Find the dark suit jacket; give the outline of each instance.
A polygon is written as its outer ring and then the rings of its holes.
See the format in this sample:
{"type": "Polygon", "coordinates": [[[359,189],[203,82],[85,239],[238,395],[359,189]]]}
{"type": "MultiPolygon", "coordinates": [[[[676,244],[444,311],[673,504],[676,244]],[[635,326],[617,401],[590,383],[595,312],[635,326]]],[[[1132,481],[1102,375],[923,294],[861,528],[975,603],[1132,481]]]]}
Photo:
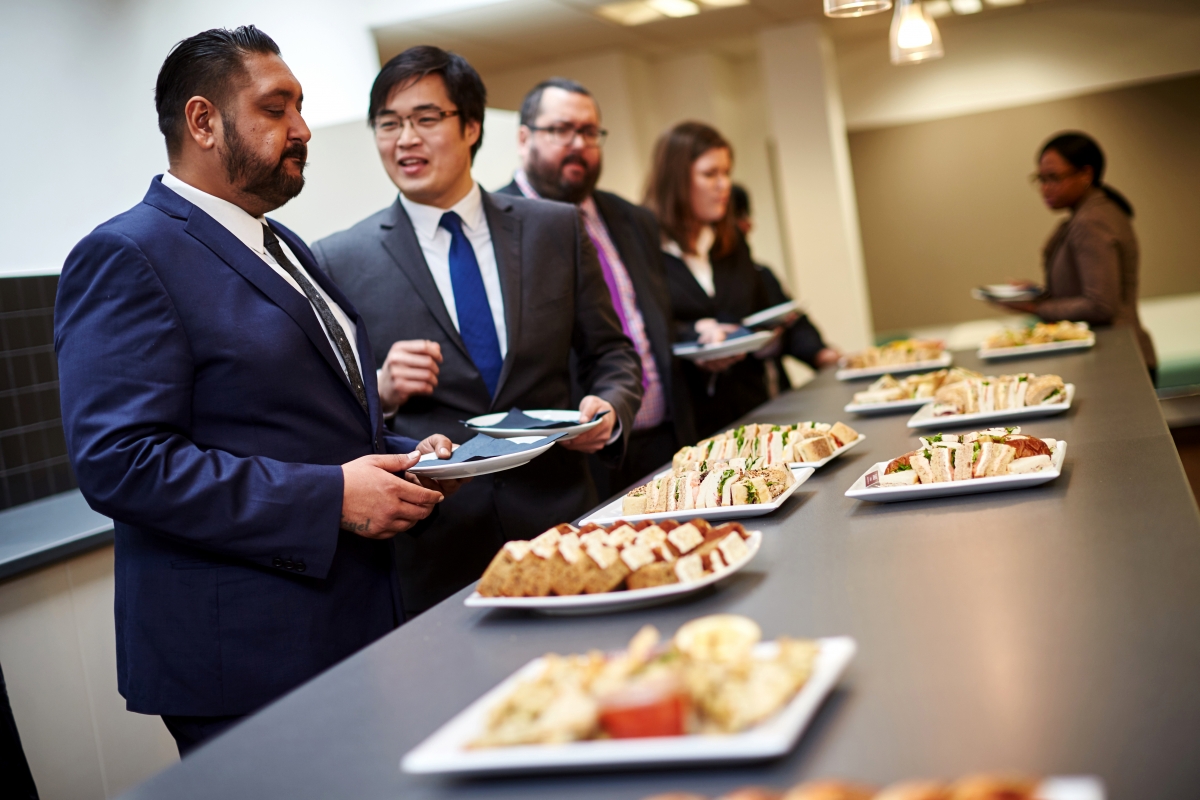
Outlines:
{"type": "MultiPolygon", "coordinates": [[[[674,357],[671,349],[674,338],[671,302],[660,243],[659,225],[652,211],[633,204],[613,193],[597,190],[593,194],[594,201],[632,282],[657,369],[664,384],[664,394],[669,404],[668,412],[680,447],[697,440],[690,399],[681,368],[681,360],[674,357]]],[[[524,197],[519,187],[514,180],[498,191],[513,196],[524,197]]]]}
{"type": "MultiPolygon", "coordinates": [[[[635,351],[621,330],[593,248],[574,206],[483,193],[483,204],[501,277],[509,344],[494,399],[490,395],[449,316],[426,262],[412,225],[399,201],[343,232],[317,242],[313,247],[317,260],[357,306],[377,347],[376,364],[381,366],[393,341],[427,339],[439,342],[444,360],[434,394],[410,399],[393,419],[394,430],[417,438],[439,431],[460,444],[473,436],[460,421],[495,410],[572,407],[572,384],[568,364],[573,353],[585,390],[613,403],[622,426],[622,437],[606,450],[618,460],[641,399],[641,368],[635,351]]],[[[522,468],[475,479],[442,505],[440,519],[419,537],[397,537],[397,556],[407,610],[428,608],[479,577],[504,541],[535,536],[554,524],[573,520],[597,502],[584,455],[556,446],[522,468]]]]}
{"type": "Polygon", "coordinates": [[[1085,321],[1095,325],[1116,324],[1128,325],[1135,330],[1147,366],[1154,367],[1158,364],[1152,341],[1140,322],[1138,312],[1139,248],[1130,217],[1100,189],[1093,188],[1070,217],[1059,226],[1044,248],[1044,262],[1046,297],[1037,302],[1037,314],[1045,321],[1085,321]]]}
{"type": "MultiPolygon", "coordinates": [[[[343,495],[342,463],[376,452],[409,452],[415,443],[384,431],[376,399],[364,414],[308,301],[225,228],[155,178],[143,202],[92,231],[69,254],[60,278],[54,319],[63,419],[72,466],[90,506],[115,520],[115,601],[119,689],[131,711],[151,714],[217,716],[249,713],[386,633],[397,622],[396,591],[389,544],[338,531],[343,495]]],[[[317,267],[304,243],[288,230],[271,224],[308,272],[357,323],[355,309],[317,267]]],[[[373,362],[364,326],[357,325],[357,348],[364,366],[373,362]]],[[[365,370],[368,397],[376,397],[374,374],[365,370]]]]}
{"type": "MultiPolygon", "coordinates": [[[[715,292],[710,298],[680,258],[664,253],[673,311],[677,322],[677,335],[682,339],[695,338],[694,323],[701,318],[714,318],[723,323],[739,324],[744,317],[771,305],[766,287],[757,270],[745,241],[740,238],[731,253],[711,259],[715,292]]],[[[707,436],[725,429],[735,420],[762,404],[769,398],[763,363],[751,354],[716,377],[713,394],[708,391],[713,375],[688,362],[683,367],[695,412],[696,426],[700,436],[707,436]]]]}
{"type": "MultiPolygon", "coordinates": [[[[814,370],[818,370],[817,356],[826,346],[819,331],[806,314],[802,314],[795,322],[784,331],[781,355],[790,355],[804,362],[814,370]]],[[[778,279],[767,266],[756,263],[755,267],[766,288],[768,307],[782,304],[790,300],[778,279]]],[[[775,357],[782,388],[791,388],[790,382],[779,358],[775,357]]]]}

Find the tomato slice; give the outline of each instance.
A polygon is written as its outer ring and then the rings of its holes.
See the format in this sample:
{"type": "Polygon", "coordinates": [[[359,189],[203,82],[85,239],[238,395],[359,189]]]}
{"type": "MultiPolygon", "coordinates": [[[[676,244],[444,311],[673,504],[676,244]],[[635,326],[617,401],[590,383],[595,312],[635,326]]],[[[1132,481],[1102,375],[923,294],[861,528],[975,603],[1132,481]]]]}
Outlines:
{"type": "Polygon", "coordinates": [[[674,693],[640,703],[628,705],[613,705],[600,708],[600,725],[612,738],[636,738],[684,735],[690,704],[689,698],[684,694],[674,693]]]}

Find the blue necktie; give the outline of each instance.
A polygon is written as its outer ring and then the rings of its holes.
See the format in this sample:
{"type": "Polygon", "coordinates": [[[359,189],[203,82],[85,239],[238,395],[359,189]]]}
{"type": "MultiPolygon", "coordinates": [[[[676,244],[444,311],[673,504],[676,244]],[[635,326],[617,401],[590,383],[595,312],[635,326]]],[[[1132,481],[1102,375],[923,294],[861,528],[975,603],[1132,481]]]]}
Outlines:
{"type": "Polygon", "coordinates": [[[451,245],[449,253],[449,264],[460,335],[491,396],[495,395],[502,364],[501,353],[493,316],[474,249],[463,231],[461,218],[453,211],[444,213],[438,225],[451,233],[451,245]]]}

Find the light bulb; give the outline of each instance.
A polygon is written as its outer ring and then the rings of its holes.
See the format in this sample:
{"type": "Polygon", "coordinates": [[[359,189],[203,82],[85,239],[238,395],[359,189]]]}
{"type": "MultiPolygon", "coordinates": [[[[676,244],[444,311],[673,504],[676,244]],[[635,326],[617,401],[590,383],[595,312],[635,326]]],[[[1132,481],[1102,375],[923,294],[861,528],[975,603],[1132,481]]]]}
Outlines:
{"type": "Polygon", "coordinates": [[[920,0],[897,0],[890,35],[891,60],[893,64],[919,63],[923,61],[939,58],[944,55],[940,34],[934,20],[926,13],[920,0]]]}
{"type": "Polygon", "coordinates": [[[892,0],[824,0],[824,12],[826,16],[837,18],[842,17],[858,17],[883,12],[892,8],[892,0]]]}

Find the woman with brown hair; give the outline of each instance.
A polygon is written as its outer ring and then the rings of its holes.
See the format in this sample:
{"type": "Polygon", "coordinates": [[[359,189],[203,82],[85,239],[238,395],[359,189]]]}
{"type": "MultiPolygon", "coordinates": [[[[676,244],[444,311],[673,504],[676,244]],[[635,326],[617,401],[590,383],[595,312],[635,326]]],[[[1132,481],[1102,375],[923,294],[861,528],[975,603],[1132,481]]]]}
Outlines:
{"type": "Polygon", "coordinates": [[[1103,181],[1106,159],[1096,140],[1080,132],[1064,132],[1050,139],[1040,150],[1034,180],[1039,186],[1045,204],[1052,210],[1068,209],[1071,213],[1050,238],[1043,251],[1045,283],[1043,294],[1031,301],[1006,301],[999,304],[1011,310],[1035,314],[1045,321],[1085,321],[1095,325],[1126,325],[1132,327],[1153,380],[1156,376],[1157,362],[1153,344],[1138,317],[1139,247],[1132,225],[1133,209],[1126,197],[1103,181]]]}
{"type": "MultiPolygon", "coordinates": [[[[738,329],[741,318],[770,306],[769,296],[735,222],[730,201],[731,188],[732,147],[715,129],[698,122],[682,122],[661,136],[656,145],[645,203],[658,217],[662,233],[664,260],[679,341],[719,342],[738,329]]],[[[769,398],[763,362],[756,355],[684,363],[684,373],[694,405],[698,433],[704,437],[722,429],[769,398]]]]}

